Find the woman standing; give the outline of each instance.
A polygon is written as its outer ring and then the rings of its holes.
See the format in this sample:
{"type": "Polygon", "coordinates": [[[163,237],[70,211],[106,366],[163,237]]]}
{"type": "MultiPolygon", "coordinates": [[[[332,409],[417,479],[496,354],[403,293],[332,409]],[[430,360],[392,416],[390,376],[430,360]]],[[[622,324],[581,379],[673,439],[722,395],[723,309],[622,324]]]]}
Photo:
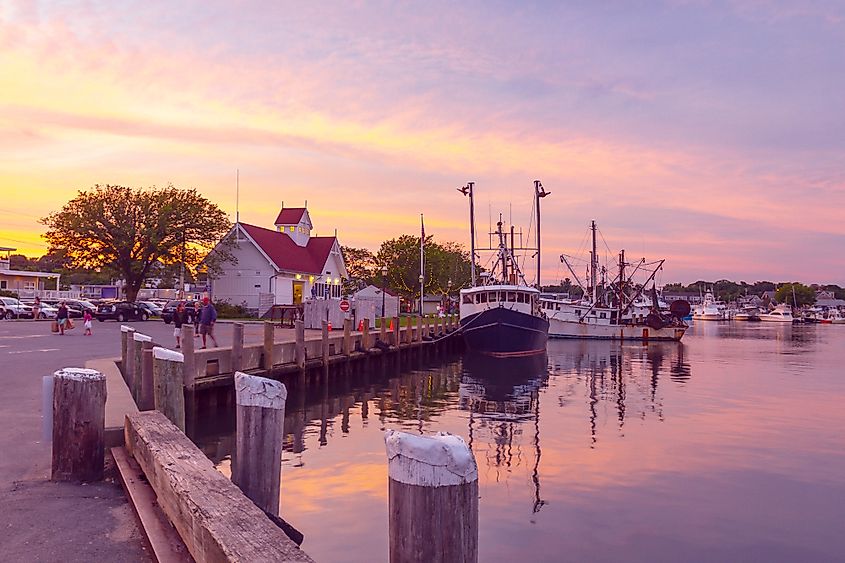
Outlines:
{"type": "Polygon", "coordinates": [[[85,331],[84,331],[83,335],[88,336],[92,335],[92,322],[93,318],[90,311],[86,308],[83,316],[84,324],[85,331]]]}
{"type": "Polygon", "coordinates": [[[68,309],[64,301],[62,301],[59,306],[57,313],[57,321],[60,335],[64,335],[65,328],[68,322],[69,314],[68,309]]]}

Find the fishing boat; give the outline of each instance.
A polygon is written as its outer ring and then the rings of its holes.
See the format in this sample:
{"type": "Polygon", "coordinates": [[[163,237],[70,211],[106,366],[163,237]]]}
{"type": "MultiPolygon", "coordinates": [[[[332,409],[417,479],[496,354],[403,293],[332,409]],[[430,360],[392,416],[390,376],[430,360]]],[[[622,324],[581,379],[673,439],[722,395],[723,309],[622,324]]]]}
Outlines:
{"type": "Polygon", "coordinates": [[[721,321],[725,319],[724,311],[718,305],[711,290],[707,290],[700,305],[696,306],[693,310],[693,320],[721,321]]]}
{"type": "Polygon", "coordinates": [[[531,250],[537,252],[537,283],[539,287],[540,259],[540,199],[547,195],[539,181],[535,181],[535,196],[537,248],[516,248],[514,226],[510,226],[510,234],[506,233],[501,215],[495,231],[491,233],[491,247],[478,249],[495,252],[492,267],[482,275],[476,276],[473,188],[473,182],[458,190],[470,197],[471,252],[471,287],[460,291],[460,319],[461,329],[467,350],[498,358],[522,357],[545,353],[549,327],[549,322],[540,309],[539,288],[528,285],[515,256],[516,251],[531,250]],[[492,243],[493,237],[497,242],[495,249],[492,243]]]}
{"type": "Polygon", "coordinates": [[[845,324],[845,313],[836,308],[834,308],[829,310],[828,314],[828,318],[832,324],[845,324]]]}
{"type": "MultiPolygon", "coordinates": [[[[550,296],[541,298],[541,310],[550,319],[549,337],[556,338],[646,341],[655,340],[679,341],[689,326],[682,320],[690,311],[689,303],[682,301],[674,301],[667,312],[662,306],[654,282],[655,275],[662,267],[664,260],[652,263],[653,268],[643,284],[634,284],[633,275],[638,271],[648,272],[648,268],[644,259],[634,264],[626,262],[624,250],[619,253],[618,273],[613,280],[599,279],[599,267],[596,245],[596,225],[594,220],[590,227],[592,234],[592,248],[589,271],[589,286],[585,287],[565,255],[561,255],[561,261],[565,263],[583,292],[584,298],[578,301],[557,298],[550,296]],[[647,300],[644,293],[651,282],[651,297],[647,300]],[[626,269],[633,266],[633,270],[626,269]]],[[[602,269],[603,279],[607,269],[602,269]]]]}
{"type": "Polygon", "coordinates": [[[795,320],[790,306],[786,304],[780,304],[773,310],[765,313],[761,313],[760,318],[761,321],[766,322],[793,323],[795,320]]]}

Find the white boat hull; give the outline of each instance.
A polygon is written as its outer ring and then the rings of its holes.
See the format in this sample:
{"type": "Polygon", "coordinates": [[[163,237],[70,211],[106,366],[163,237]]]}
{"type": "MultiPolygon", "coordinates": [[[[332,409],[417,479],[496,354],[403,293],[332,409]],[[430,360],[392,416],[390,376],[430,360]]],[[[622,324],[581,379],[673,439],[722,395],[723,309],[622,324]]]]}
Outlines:
{"type": "Polygon", "coordinates": [[[549,338],[595,339],[602,340],[656,341],[680,341],[686,331],[686,327],[669,327],[658,329],[640,325],[635,326],[625,325],[608,325],[568,321],[564,321],[552,318],[549,327],[549,338]]]}
{"type": "Polygon", "coordinates": [[[764,314],[759,317],[762,322],[772,322],[779,323],[792,324],[795,320],[791,317],[787,317],[776,315],[772,315],[764,314]]]}
{"type": "Polygon", "coordinates": [[[693,314],[693,320],[698,320],[719,321],[724,320],[724,316],[720,313],[706,313],[702,314],[693,314]]]}

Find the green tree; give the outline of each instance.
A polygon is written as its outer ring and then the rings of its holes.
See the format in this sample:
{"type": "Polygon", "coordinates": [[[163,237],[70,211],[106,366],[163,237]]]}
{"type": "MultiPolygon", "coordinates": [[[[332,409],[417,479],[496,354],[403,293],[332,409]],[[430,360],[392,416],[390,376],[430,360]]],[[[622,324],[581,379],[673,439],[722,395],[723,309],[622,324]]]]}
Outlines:
{"type": "MultiPolygon", "coordinates": [[[[49,244],[51,252],[65,251],[70,268],[100,268],[118,273],[126,281],[126,298],[133,301],[154,263],[175,264],[183,261],[188,268],[196,268],[206,255],[231,227],[226,215],[220,208],[193,189],[179,189],[171,185],[164,188],[135,189],[127,187],[107,185],[96,185],[89,190],[81,191],[59,211],[40,220],[48,229],[44,236],[49,244]]],[[[203,263],[210,268],[219,267],[220,262],[231,260],[231,253],[227,249],[218,247],[213,264],[203,263]]]]}
{"type": "Polygon", "coordinates": [[[775,301],[779,303],[785,303],[792,304],[799,307],[815,303],[816,298],[814,290],[810,287],[797,282],[791,283],[784,283],[775,291],[775,301]]]}
{"type": "MultiPolygon", "coordinates": [[[[471,271],[468,252],[458,243],[450,242],[441,244],[434,242],[433,237],[427,236],[425,244],[425,294],[446,293],[450,287],[453,292],[462,287],[467,287],[470,283],[471,271]]],[[[387,265],[387,286],[407,297],[419,296],[420,254],[420,237],[409,235],[403,235],[383,242],[376,256],[376,262],[379,268],[383,265],[387,265]]]]}
{"type": "Polygon", "coordinates": [[[348,279],[350,283],[347,291],[357,289],[359,285],[364,285],[376,282],[380,274],[375,255],[368,249],[342,246],[341,250],[348,275],[348,279]]]}

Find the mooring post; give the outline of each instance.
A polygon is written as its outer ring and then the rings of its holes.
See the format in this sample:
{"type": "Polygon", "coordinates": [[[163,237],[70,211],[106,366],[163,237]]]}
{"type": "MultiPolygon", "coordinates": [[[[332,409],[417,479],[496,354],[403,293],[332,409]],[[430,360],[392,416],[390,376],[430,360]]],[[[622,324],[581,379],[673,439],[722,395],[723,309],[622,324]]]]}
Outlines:
{"type": "Polygon", "coordinates": [[[304,321],[300,320],[295,320],[295,358],[297,365],[300,370],[304,370],[306,362],[305,334],[304,327],[304,321]]]}
{"type": "Polygon", "coordinates": [[[153,339],[149,336],[138,332],[133,333],[132,352],[132,360],[133,365],[132,374],[132,378],[130,388],[132,396],[137,405],[141,399],[142,377],[143,377],[142,368],[142,352],[145,343],[151,343],[153,339]]]}
{"type": "Polygon", "coordinates": [[[274,515],[279,516],[282,452],[284,433],[284,418],[287,389],[281,382],[238,372],[235,376],[236,406],[236,449],[231,480],[261,509],[274,515]]]}
{"type": "Polygon", "coordinates": [[[391,563],[452,562],[475,563],[478,559],[478,475],[476,462],[472,452],[461,437],[442,432],[432,436],[422,436],[389,430],[384,433],[388,460],[389,490],[389,559],[391,563]]]}
{"type": "Polygon", "coordinates": [[[129,326],[121,325],[121,364],[124,380],[128,385],[131,380],[130,376],[132,364],[129,359],[130,357],[130,343],[135,329],[129,326]]]}
{"type": "Polygon", "coordinates": [[[416,320],[416,338],[415,338],[417,342],[421,342],[423,338],[423,330],[422,317],[417,315],[416,320]]]}
{"type": "Polygon", "coordinates": [[[321,345],[322,363],[325,368],[329,365],[329,338],[328,321],[324,320],[321,323],[321,330],[322,334],[321,345]]]}
{"type": "Polygon", "coordinates": [[[400,342],[399,338],[400,330],[399,323],[400,319],[398,316],[394,316],[391,321],[393,326],[390,337],[390,344],[398,348],[400,342]]]}
{"type": "Polygon", "coordinates": [[[185,432],[185,412],[183,366],[185,358],[182,353],[177,352],[161,347],[154,347],[153,352],[154,359],[153,366],[154,394],[154,408],[163,414],[181,430],[185,432]]]}
{"type": "Polygon", "coordinates": [[[362,342],[362,346],[365,351],[367,351],[371,348],[372,344],[370,340],[369,325],[369,319],[364,317],[363,321],[362,342]]]}
{"type": "Polygon", "coordinates": [[[346,356],[350,356],[352,351],[351,334],[352,324],[352,320],[347,317],[344,322],[343,348],[342,353],[346,356]]]}
{"type": "Polygon", "coordinates": [[[103,374],[95,370],[79,368],[65,368],[54,373],[53,382],[52,425],[52,454],[51,477],[52,481],[79,481],[90,482],[102,479],[104,466],[106,379],[103,374]]]}
{"type": "Polygon", "coordinates": [[[190,324],[185,324],[182,328],[182,353],[184,361],[182,365],[183,375],[183,382],[186,389],[194,389],[195,380],[197,371],[196,365],[195,348],[195,333],[194,326],[190,324]]]}
{"type": "Polygon", "coordinates": [[[264,329],[263,352],[263,359],[262,368],[268,371],[272,370],[274,363],[273,351],[274,345],[274,326],[272,322],[264,322],[264,329]]]}
{"type": "Polygon", "coordinates": [[[380,320],[380,334],[379,338],[382,343],[387,344],[387,327],[386,318],[382,317],[380,320]]]}
{"type": "Polygon", "coordinates": [[[154,409],[153,355],[152,350],[153,346],[152,342],[142,342],[140,399],[137,404],[139,410],[145,411],[154,409]]]}
{"type": "Polygon", "coordinates": [[[233,333],[231,357],[232,372],[237,372],[241,370],[243,366],[244,323],[237,322],[233,324],[233,333]]]}

